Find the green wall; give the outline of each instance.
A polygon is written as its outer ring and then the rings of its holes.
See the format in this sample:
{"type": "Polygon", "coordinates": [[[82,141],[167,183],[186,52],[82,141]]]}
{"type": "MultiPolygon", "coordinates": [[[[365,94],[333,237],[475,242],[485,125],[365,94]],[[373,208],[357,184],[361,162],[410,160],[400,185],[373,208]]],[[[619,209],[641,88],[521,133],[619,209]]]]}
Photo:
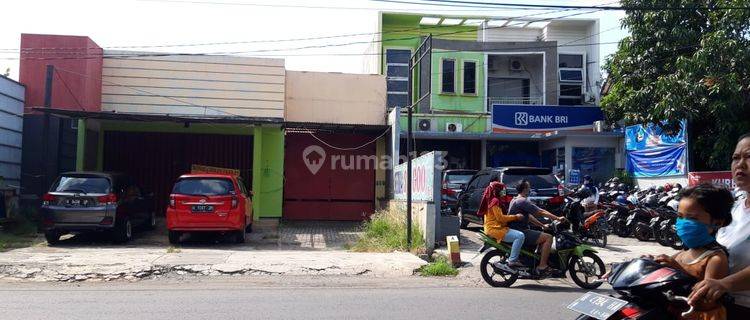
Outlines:
{"type": "Polygon", "coordinates": [[[432,57],[431,108],[437,111],[461,111],[471,113],[482,113],[486,112],[484,99],[485,93],[485,57],[484,53],[470,52],[445,52],[433,51],[432,57]],[[443,76],[442,63],[442,59],[451,59],[455,60],[455,93],[442,93],[442,74],[443,76]],[[476,62],[476,94],[463,94],[463,61],[471,61],[476,62]]]}
{"type": "MultiPolygon", "coordinates": [[[[432,34],[434,38],[456,40],[477,41],[478,37],[477,26],[440,26],[420,25],[419,23],[423,15],[411,14],[395,14],[383,13],[381,22],[382,42],[382,49],[381,56],[384,57],[385,49],[392,48],[408,48],[413,50],[417,48],[421,41],[421,37],[432,34]]],[[[385,75],[385,61],[381,58],[381,72],[385,75]]]]}
{"type": "MultiPolygon", "coordinates": [[[[437,127],[435,131],[440,132],[445,132],[446,123],[461,123],[463,128],[463,132],[479,133],[483,133],[487,132],[487,123],[488,115],[480,114],[456,114],[452,115],[438,114],[413,114],[413,130],[418,130],[417,125],[418,120],[416,119],[427,118],[436,119],[437,127]]],[[[402,131],[405,132],[408,120],[406,115],[402,114],[400,118],[400,126],[402,131]]]]}
{"type": "Polygon", "coordinates": [[[260,127],[258,126],[254,128],[254,138],[253,187],[254,194],[253,201],[253,209],[255,218],[280,218],[282,214],[283,191],[284,175],[283,177],[284,149],[284,133],[280,128],[266,127],[260,127]]]}
{"type": "MultiPolygon", "coordinates": [[[[281,127],[266,127],[247,125],[219,124],[191,124],[188,128],[179,123],[110,121],[102,121],[97,151],[97,170],[103,170],[104,131],[148,132],[159,132],[205,134],[253,135],[253,168],[252,191],[254,192],[253,203],[254,218],[280,218],[282,214],[283,185],[284,135],[281,127]]],[[[85,150],[85,140],[79,134],[78,145],[79,150],[85,150]]],[[[84,158],[81,151],[79,151],[76,166],[82,167],[84,158]]]]}

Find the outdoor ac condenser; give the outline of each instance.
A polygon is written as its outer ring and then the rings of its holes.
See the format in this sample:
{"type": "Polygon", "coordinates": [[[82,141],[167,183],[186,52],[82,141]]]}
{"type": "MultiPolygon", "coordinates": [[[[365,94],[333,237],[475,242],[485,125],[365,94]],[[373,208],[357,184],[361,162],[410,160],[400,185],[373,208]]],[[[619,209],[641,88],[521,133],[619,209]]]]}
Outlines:
{"type": "Polygon", "coordinates": [[[445,131],[448,132],[462,132],[462,124],[460,123],[448,122],[450,123],[446,123],[446,126],[445,131]]]}

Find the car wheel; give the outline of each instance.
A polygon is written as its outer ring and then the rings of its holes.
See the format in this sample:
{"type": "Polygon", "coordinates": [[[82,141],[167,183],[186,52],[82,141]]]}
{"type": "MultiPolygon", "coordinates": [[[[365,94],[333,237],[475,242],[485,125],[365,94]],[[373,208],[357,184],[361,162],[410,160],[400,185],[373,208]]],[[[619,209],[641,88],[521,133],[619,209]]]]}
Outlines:
{"type": "Polygon", "coordinates": [[[132,224],[129,218],[124,218],[117,221],[115,227],[113,231],[113,238],[114,242],[119,243],[126,243],[132,239],[132,224]]]}
{"type": "Polygon", "coordinates": [[[459,219],[460,227],[461,229],[465,229],[468,227],[469,223],[469,221],[464,218],[463,214],[463,210],[460,208],[459,207],[457,215],[459,219]]]}
{"type": "Polygon", "coordinates": [[[59,242],[61,235],[59,231],[55,230],[47,230],[49,231],[45,231],[44,235],[46,240],[50,246],[59,243],[59,242]]]}
{"type": "Polygon", "coordinates": [[[242,230],[240,230],[236,231],[235,236],[235,243],[241,244],[246,242],[246,233],[244,229],[242,230]]]}
{"type": "Polygon", "coordinates": [[[169,243],[172,244],[179,244],[181,239],[182,233],[178,231],[174,231],[170,230],[168,233],[169,243]]]}
{"type": "Polygon", "coordinates": [[[154,230],[156,226],[156,219],[155,212],[151,212],[149,215],[149,217],[145,223],[144,224],[145,229],[148,230],[154,230]]]}

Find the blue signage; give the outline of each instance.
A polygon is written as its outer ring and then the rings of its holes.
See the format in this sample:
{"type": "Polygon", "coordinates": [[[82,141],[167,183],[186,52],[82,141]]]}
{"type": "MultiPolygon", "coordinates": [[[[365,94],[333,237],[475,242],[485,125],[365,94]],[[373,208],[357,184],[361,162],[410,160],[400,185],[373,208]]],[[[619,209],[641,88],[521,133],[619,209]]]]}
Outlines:
{"type": "Polygon", "coordinates": [[[626,146],[626,150],[645,150],[653,147],[668,146],[678,146],[686,143],[686,136],[685,132],[687,125],[684,119],[681,123],[681,130],[673,135],[667,135],[660,126],[652,124],[646,126],[640,125],[628,126],[625,130],[626,146]]]}
{"type": "Polygon", "coordinates": [[[646,126],[642,125],[629,126],[625,130],[625,145],[627,156],[626,167],[626,171],[630,174],[636,177],[656,177],[682,175],[686,174],[687,170],[687,137],[686,133],[687,123],[683,120],[679,131],[672,135],[667,135],[658,125],[650,124],[646,126]]]}
{"type": "Polygon", "coordinates": [[[496,104],[492,106],[492,131],[496,133],[544,133],[554,131],[576,130],[587,131],[593,130],[593,123],[604,119],[603,113],[599,107],[570,106],[524,105],[502,105],[496,104]]]}

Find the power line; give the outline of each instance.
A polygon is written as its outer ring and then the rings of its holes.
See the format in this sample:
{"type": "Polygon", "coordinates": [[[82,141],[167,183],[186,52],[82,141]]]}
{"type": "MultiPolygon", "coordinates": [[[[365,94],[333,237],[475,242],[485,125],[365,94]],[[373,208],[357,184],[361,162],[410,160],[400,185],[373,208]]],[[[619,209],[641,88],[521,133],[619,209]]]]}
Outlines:
{"type": "MultiPolygon", "coordinates": [[[[84,49],[136,49],[180,47],[219,45],[254,44],[255,43],[271,43],[301,41],[319,40],[369,35],[381,35],[391,33],[399,33],[413,31],[423,31],[427,29],[439,29],[445,26],[435,25],[433,26],[422,26],[391,31],[346,34],[329,36],[298,38],[243,41],[219,42],[184,44],[158,45],[143,45],[123,46],[91,47],[58,47],[36,48],[23,48],[19,49],[11,48],[0,49],[0,51],[15,52],[52,51],[80,51],[84,49]]],[[[573,10],[573,8],[540,13],[530,14],[512,17],[498,17],[498,19],[510,20],[519,19],[554,13],[573,10]]],[[[75,55],[81,53],[75,52],[63,52],[63,54],[71,54],[75,55]]],[[[502,28],[503,26],[490,28],[502,28]]],[[[565,18],[560,17],[554,19],[565,18]]]]}
{"type": "MultiPolygon", "coordinates": [[[[103,53],[101,56],[95,55],[89,58],[108,57],[136,57],[159,56],[191,56],[214,55],[229,55],[250,54],[270,52],[274,52],[293,51],[309,49],[317,49],[333,47],[339,47],[360,44],[371,44],[397,41],[421,39],[422,35],[388,39],[383,39],[372,41],[363,41],[333,44],[312,45],[292,48],[274,49],[268,49],[249,51],[215,52],[209,53],[153,53],[141,54],[107,55],[103,53]]],[[[592,13],[600,10],[586,12],[581,12],[555,17],[546,18],[528,21],[530,23],[556,20],[579,15],[592,13]]],[[[471,30],[460,30],[435,34],[432,36],[442,36],[460,34],[464,33],[477,32],[477,30],[469,29],[471,30]]],[[[58,58],[41,57],[39,58],[0,58],[5,60],[26,59],[53,60],[58,58]]],[[[491,27],[484,27],[483,30],[500,29],[509,27],[507,25],[491,27]]],[[[515,18],[529,17],[541,14],[531,14],[515,18]]],[[[64,57],[62,58],[83,59],[76,56],[71,57],[64,57]]],[[[565,9],[564,11],[575,10],[573,9],[565,9]]],[[[367,55],[365,54],[357,54],[360,55],[367,55]]]]}
{"type": "Polygon", "coordinates": [[[508,8],[522,8],[545,9],[555,8],[562,9],[599,9],[611,11],[684,11],[707,10],[750,10],[750,6],[687,6],[683,7],[677,6],[591,6],[569,5],[525,4],[527,3],[503,3],[476,1],[456,0],[422,0],[422,2],[395,0],[370,0],[376,2],[433,5],[437,3],[441,3],[445,5],[461,6],[468,5],[481,5],[508,8]]]}
{"type": "Polygon", "coordinates": [[[81,110],[86,111],[86,110],[80,102],[76,96],[69,87],[65,81],[57,70],[58,69],[53,69],[54,72],[61,81],[64,86],[76,103],[81,110]]]}

